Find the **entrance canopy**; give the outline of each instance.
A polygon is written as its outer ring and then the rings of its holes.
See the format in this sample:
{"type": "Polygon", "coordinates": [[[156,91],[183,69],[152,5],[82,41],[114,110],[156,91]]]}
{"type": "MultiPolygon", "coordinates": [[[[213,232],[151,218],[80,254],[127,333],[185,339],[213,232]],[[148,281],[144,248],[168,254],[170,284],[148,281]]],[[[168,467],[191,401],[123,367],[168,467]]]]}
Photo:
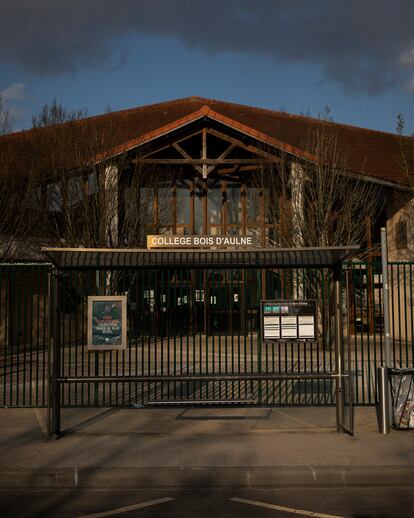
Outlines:
{"type": "Polygon", "coordinates": [[[319,267],[336,268],[359,250],[359,246],[346,246],[344,247],[285,248],[229,249],[223,250],[201,249],[172,249],[164,250],[87,248],[43,248],[42,250],[51,262],[60,270],[92,269],[111,270],[140,268],[146,269],[190,268],[195,269],[213,268],[227,269],[250,268],[292,268],[319,267]]]}

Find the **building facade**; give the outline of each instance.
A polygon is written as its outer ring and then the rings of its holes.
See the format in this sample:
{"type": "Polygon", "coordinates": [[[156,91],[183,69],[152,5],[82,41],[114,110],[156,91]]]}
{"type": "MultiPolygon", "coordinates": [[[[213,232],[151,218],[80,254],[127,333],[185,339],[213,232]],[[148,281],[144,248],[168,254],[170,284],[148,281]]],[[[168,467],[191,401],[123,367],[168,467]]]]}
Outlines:
{"type": "MultiPolygon", "coordinates": [[[[41,245],[103,248],[146,248],[148,234],[168,238],[198,236],[202,247],[214,250],[209,238],[228,238],[227,249],[235,249],[231,239],[249,237],[252,248],[360,245],[359,263],[351,264],[345,287],[350,292],[348,334],[355,342],[354,362],[368,386],[356,386],[360,402],[373,402],[373,373],[380,358],[381,313],[380,274],[377,264],[380,227],[387,226],[390,260],[411,261],[414,248],[410,224],[413,139],[311,118],[196,97],[191,97],[8,135],[0,139],[0,155],[3,181],[22,196],[4,196],[3,206],[15,215],[11,226],[2,228],[4,261],[42,261],[41,245]],[[15,185],[12,178],[24,179],[15,185]]],[[[94,365],[97,373],[107,369],[144,372],[249,372],[259,368],[320,370],[332,366],[329,274],[322,269],[282,270],[271,268],[184,269],[172,264],[162,270],[138,271],[132,268],[122,274],[85,271],[66,275],[62,283],[62,328],[68,365],[76,359],[74,369],[91,369],[91,358],[85,350],[85,296],[92,294],[128,293],[129,358],[105,355],[94,365]],[[260,344],[259,302],[264,299],[318,299],[319,338],[311,345],[274,344],[263,350],[260,344]]],[[[2,269],[0,329],[5,355],[11,354],[37,378],[44,372],[47,336],[46,271],[34,265],[25,269],[7,264],[2,269]]],[[[325,383],[326,394],[299,386],[289,392],[287,384],[265,384],[267,403],[330,403],[334,397],[325,383]]],[[[230,390],[235,399],[248,399],[258,388],[245,384],[211,387],[218,399],[230,390]]],[[[411,339],[412,312],[408,312],[402,326],[400,314],[394,313],[393,339],[406,342],[411,339]]],[[[159,392],[172,398],[191,397],[189,385],[148,388],[152,398],[159,392]]],[[[394,294],[396,303],[412,307],[410,290],[394,294]]],[[[62,397],[68,405],[80,403],[74,386],[62,397]]],[[[400,364],[412,364],[412,344],[400,358],[400,364]]],[[[212,398],[208,387],[198,386],[197,397],[212,398]]],[[[128,396],[143,401],[149,398],[144,389],[128,396]]],[[[104,388],[96,396],[103,405],[109,396],[104,388]]],[[[402,286],[408,277],[406,271],[395,285],[402,286]]],[[[3,402],[15,401],[5,389],[3,402]]]]}

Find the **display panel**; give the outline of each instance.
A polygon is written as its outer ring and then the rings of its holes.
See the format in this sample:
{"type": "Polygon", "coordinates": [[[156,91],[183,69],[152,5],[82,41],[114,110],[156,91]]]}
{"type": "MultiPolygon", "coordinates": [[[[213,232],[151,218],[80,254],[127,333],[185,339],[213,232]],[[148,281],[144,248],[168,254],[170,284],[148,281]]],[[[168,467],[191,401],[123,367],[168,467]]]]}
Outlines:
{"type": "Polygon", "coordinates": [[[317,336],[316,329],[316,309],[317,307],[316,300],[265,300],[261,302],[261,315],[262,337],[263,341],[282,340],[315,340],[317,336]]]}
{"type": "Polygon", "coordinates": [[[88,350],[92,350],[96,351],[103,350],[114,350],[125,349],[127,344],[127,307],[126,296],[88,296],[88,350]]]}

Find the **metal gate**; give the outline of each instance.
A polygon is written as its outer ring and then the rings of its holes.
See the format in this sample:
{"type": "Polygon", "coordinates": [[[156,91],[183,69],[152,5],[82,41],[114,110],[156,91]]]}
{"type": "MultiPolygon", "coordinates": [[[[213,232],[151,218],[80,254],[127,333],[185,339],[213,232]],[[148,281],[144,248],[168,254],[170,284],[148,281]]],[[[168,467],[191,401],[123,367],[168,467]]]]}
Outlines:
{"type": "MultiPolygon", "coordinates": [[[[59,287],[61,322],[61,344],[60,371],[62,376],[151,375],[215,374],[223,376],[277,372],[323,373],[333,371],[335,366],[335,352],[332,343],[332,323],[328,318],[331,295],[331,275],[324,269],[292,270],[170,270],[79,271],[63,273],[59,287]],[[301,298],[306,297],[320,299],[320,340],[300,345],[294,342],[261,343],[257,309],[261,298],[301,298]],[[122,294],[128,292],[129,333],[127,351],[93,353],[86,350],[86,296],[94,294],[122,294]]],[[[42,264],[26,265],[0,265],[0,405],[5,406],[47,406],[47,336],[47,280],[52,267],[42,264]]],[[[61,402],[63,406],[126,406],[187,399],[203,402],[215,400],[275,405],[331,405],[335,403],[335,390],[330,379],[314,380],[277,380],[127,382],[86,384],[69,382],[62,385],[61,402]]],[[[351,303],[349,326],[345,326],[345,339],[350,340],[354,378],[354,401],[358,404],[376,403],[376,367],[381,363],[383,353],[382,310],[380,269],[367,263],[354,263],[347,268],[351,271],[347,286],[351,303]]],[[[394,366],[413,367],[413,263],[391,263],[389,267],[391,290],[391,325],[394,366]]]]}
{"type": "MultiPolygon", "coordinates": [[[[328,321],[324,316],[329,304],[329,276],[324,271],[312,270],[293,273],[255,270],[187,270],[169,269],[98,272],[71,272],[60,275],[59,299],[61,336],[60,373],[62,378],[85,376],[167,376],[216,375],[220,377],[272,372],[281,374],[329,372],[335,370],[334,346],[329,342],[328,321]],[[267,297],[302,297],[311,290],[314,297],[316,289],[324,290],[328,298],[321,296],[321,336],[328,336],[327,340],[304,343],[292,342],[262,344],[260,335],[259,306],[265,291],[267,297]],[[95,294],[118,295],[126,293],[128,302],[128,347],[126,351],[88,352],[86,345],[86,296],[95,294]]],[[[228,381],[172,381],[79,383],[69,381],[61,384],[61,402],[62,406],[124,406],[183,402],[216,403],[249,403],[273,405],[288,404],[331,404],[335,401],[331,380],[299,381],[261,381],[244,379],[228,381]]]]}

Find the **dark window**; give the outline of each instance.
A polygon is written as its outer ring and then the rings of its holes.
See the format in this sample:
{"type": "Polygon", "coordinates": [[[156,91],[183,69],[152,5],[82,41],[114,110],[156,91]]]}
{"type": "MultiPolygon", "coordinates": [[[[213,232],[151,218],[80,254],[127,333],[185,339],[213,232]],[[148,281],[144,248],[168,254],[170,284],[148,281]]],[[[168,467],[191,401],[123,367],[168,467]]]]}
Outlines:
{"type": "Polygon", "coordinates": [[[397,223],[395,229],[395,235],[396,249],[403,249],[407,248],[407,222],[406,220],[402,220],[398,222],[397,223]]]}
{"type": "Polygon", "coordinates": [[[190,225],[190,203],[191,203],[189,186],[185,184],[183,185],[179,184],[181,185],[177,185],[176,204],[177,224],[181,224],[190,225]]]}
{"type": "Polygon", "coordinates": [[[260,189],[251,187],[247,189],[246,197],[247,203],[247,219],[248,223],[257,223],[260,213],[260,189]]]}
{"type": "Polygon", "coordinates": [[[241,194],[239,185],[231,185],[227,187],[227,220],[228,224],[237,224],[241,223],[241,194]]]}
{"type": "Polygon", "coordinates": [[[220,184],[218,185],[209,186],[208,193],[207,192],[208,198],[208,214],[209,224],[222,224],[221,218],[222,208],[222,193],[220,184]]]}

